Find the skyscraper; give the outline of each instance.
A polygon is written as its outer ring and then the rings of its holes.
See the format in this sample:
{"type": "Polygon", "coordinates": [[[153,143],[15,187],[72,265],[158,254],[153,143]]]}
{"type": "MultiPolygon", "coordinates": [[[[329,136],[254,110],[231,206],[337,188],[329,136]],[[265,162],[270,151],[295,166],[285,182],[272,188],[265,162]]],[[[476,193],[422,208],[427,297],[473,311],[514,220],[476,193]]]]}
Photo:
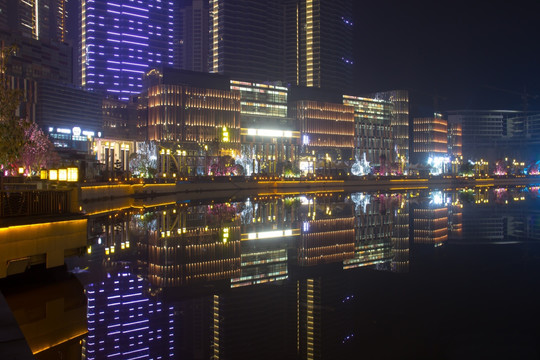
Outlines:
{"type": "Polygon", "coordinates": [[[209,6],[210,16],[210,59],[209,68],[210,72],[224,73],[234,79],[258,82],[284,80],[284,43],[285,35],[283,27],[284,23],[284,15],[283,0],[270,1],[250,0],[210,0],[209,6]]]}
{"type": "Polygon", "coordinates": [[[151,68],[159,67],[163,65],[171,67],[174,63],[174,55],[173,2],[169,0],[149,0],[144,2],[132,0],[82,0],[81,7],[80,28],[81,32],[79,57],[81,85],[87,89],[97,91],[123,99],[128,99],[130,95],[141,93],[142,87],[142,74],[151,68]]]}
{"type": "Polygon", "coordinates": [[[67,35],[67,4],[68,0],[2,0],[0,3],[0,27],[9,30],[14,33],[40,40],[65,42],[67,35]]]}
{"type": "MultiPolygon", "coordinates": [[[[354,61],[352,57],[353,24],[352,15],[352,3],[348,0],[296,0],[296,52],[297,56],[296,61],[297,76],[296,84],[301,86],[318,87],[341,90],[350,88],[351,84],[354,61]]],[[[286,34],[290,37],[293,34],[286,34]]]]}
{"type": "Polygon", "coordinates": [[[181,69],[202,72],[208,72],[208,21],[209,17],[208,4],[208,0],[193,0],[180,8],[178,19],[174,24],[178,29],[178,41],[174,48],[177,50],[178,66],[181,69]]]}
{"type": "Polygon", "coordinates": [[[235,79],[260,82],[281,80],[286,83],[303,86],[336,89],[348,88],[352,79],[352,68],[354,64],[352,57],[352,43],[353,33],[352,6],[350,0],[279,0],[262,2],[255,0],[210,0],[209,10],[210,18],[210,31],[209,38],[210,48],[209,71],[224,73],[235,79]]]}

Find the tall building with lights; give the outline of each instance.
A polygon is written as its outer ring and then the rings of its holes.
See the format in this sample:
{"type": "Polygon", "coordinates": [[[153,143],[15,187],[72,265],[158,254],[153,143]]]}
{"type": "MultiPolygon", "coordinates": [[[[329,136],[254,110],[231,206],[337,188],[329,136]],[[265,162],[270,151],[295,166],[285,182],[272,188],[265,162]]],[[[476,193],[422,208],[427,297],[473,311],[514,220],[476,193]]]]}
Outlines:
{"type": "Polygon", "coordinates": [[[314,87],[320,87],[337,90],[349,89],[352,84],[352,76],[354,61],[352,56],[353,46],[353,35],[352,4],[351,0],[296,0],[296,34],[287,34],[288,37],[296,36],[296,84],[301,86],[314,87]]]}
{"type": "Polygon", "coordinates": [[[151,68],[174,65],[174,8],[172,0],[150,0],[143,2],[137,2],[133,0],[83,0],[81,4],[80,23],[80,29],[81,33],[79,47],[80,82],[83,87],[125,100],[129,99],[131,95],[139,94],[142,90],[142,75],[151,68]]]}
{"type": "Polygon", "coordinates": [[[280,0],[263,2],[256,0],[210,0],[209,13],[210,30],[209,39],[210,54],[209,67],[210,72],[225,73],[236,79],[261,82],[280,80],[289,84],[312,87],[321,87],[336,90],[350,87],[354,62],[352,56],[353,31],[352,10],[352,0],[280,0]]]}
{"type": "Polygon", "coordinates": [[[209,71],[228,75],[235,79],[261,82],[283,80],[284,76],[284,9],[283,4],[285,0],[271,1],[249,0],[209,0],[210,23],[209,44],[209,71]]]}
{"type": "Polygon", "coordinates": [[[67,6],[68,0],[5,0],[0,2],[0,28],[6,29],[16,34],[20,34],[26,37],[32,38],[36,40],[63,42],[67,42],[67,21],[68,15],[67,6]]]}
{"type": "Polygon", "coordinates": [[[192,0],[185,2],[179,11],[178,21],[175,21],[175,25],[178,29],[178,40],[175,44],[175,48],[177,52],[178,66],[180,69],[203,72],[208,72],[208,31],[209,21],[208,0],[192,0]]]}

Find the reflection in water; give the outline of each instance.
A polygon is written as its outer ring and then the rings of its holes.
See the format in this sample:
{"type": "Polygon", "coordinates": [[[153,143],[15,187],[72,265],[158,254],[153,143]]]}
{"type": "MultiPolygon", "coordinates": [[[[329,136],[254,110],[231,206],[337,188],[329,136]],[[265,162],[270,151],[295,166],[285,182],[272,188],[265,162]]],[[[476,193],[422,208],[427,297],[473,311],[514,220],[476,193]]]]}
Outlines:
{"type": "Polygon", "coordinates": [[[87,333],[87,321],[86,317],[87,305],[84,289],[76,278],[71,277],[52,283],[47,283],[25,288],[7,290],[3,291],[7,301],[32,352],[37,359],[63,358],[68,359],[81,359],[81,341],[87,333]]]}
{"type": "MultiPolygon", "coordinates": [[[[377,357],[376,349],[389,349],[388,358],[401,356],[400,349],[411,354],[427,345],[417,342],[438,325],[430,323],[456,305],[451,303],[446,309],[434,308],[440,301],[418,305],[416,295],[429,284],[460,284],[451,291],[473,293],[476,285],[463,289],[461,285],[475,273],[473,269],[457,282],[450,277],[464,272],[459,259],[449,264],[463,244],[482,246],[510,241],[531,244],[540,237],[540,219],[537,188],[488,189],[478,188],[472,190],[450,191],[418,190],[399,193],[371,192],[257,196],[221,202],[179,203],[91,216],[88,220],[90,251],[83,257],[69,261],[83,285],[88,299],[88,333],[79,349],[86,359],[233,358],[350,358],[360,347],[366,349],[366,357],[377,357]],[[436,281],[421,272],[439,263],[448,273],[438,273],[436,281]],[[420,255],[434,256],[436,264],[424,261],[420,255]],[[398,298],[410,311],[405,313],[395,302],[398,298]],[[396,349],[387,346],[388,336],[394,341],[396,349]],[[459,270],[449,272],[453,265],[459,270]]],[[[444,288],[435,288],[433,298],[452,299],[444,288]]],[[[438,349],[428,349],[424,357],[439,356],[438,349]]],[[[458,325],[454,333],[462,333],[458,325]]]]}

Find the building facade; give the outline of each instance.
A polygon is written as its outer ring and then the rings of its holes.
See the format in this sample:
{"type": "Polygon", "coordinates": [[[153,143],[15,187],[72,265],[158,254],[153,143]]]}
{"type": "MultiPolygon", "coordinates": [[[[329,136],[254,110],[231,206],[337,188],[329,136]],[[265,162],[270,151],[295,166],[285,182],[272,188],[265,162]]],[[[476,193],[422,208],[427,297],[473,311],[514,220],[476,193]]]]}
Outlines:
{"type": "Polygon", "coordinates": [[[230,156],[229,161],[240,152],[240,93],[236,90],[229,90],[229,80],[218,75],[196,73],[171,69],[161,70],[153,69],[146,76],[147,86],[143,95],[141,118],[138,126],[143,127],[149,141],[157,141],[161,147],[160,174],[179,173],[188,175],[207,174],[208,167],[218,167],[212,173],[224,173],[229,164],[220,163],[220,158],[230,156]]]}
{"type": "Polygon", "coordinates": [[[208,1],[204,0],[191,0],[191,2],[186,2],[180,7],[179,14],[175,25],[178,29],[178,40],[175,44],[175,49],[177,52],[177,58],[178,68],[188,70],[202,72],[208,72],[208,63],[209,46],[208,48],[209,16],[208,1]]]}
{"type": "Polygon", "coordinates": [[[289,105],[289,114],[296,119],[301,138],[300,163],[300,169],[304,172],[328,172],[339,163],[352,160],[354,144],[354,127],[355,123],[353,107],[345,105],[318,101],[300,100],[289,105]]]}
{"type": "Polygon", "coordinates": [[[5,0],[0,3],[0,28],[24,37],[47,42],[51,41],[60,42],[67,42],[67,20],[68,16],[67,5],[68,0],[5,0]]]}
{"type": "Polygon", "coordinates": [[[393,104],[392,111],[392,118],[391,122],[394,147],[397,157],[403,168],[409,164],[409,123],[410,125],[409,111],[410,107],[409,102],[409,92],[406,90],[392,90],[388,91],[380,92],[367,95],[370,98],[389,101],[393,104]]]}
{"type": "Polygon", "coordinates": [[[294,119],[287,117],[287,106],[288,88],[278,85],[262,84],[231,80],[231,90],[240,91],[241,105],[241,152],[237,161],[244,167],[245,174],[260,173],[283,174],[289,167],[292,171],[292,165],[296,163],[298,152],[298,146],[300,135],[296,128],[296,123],[294,119]]]}
{"type": "Polygon", "coordinates": [[[432,165],[435,161],[438,164],[447,161],[442,159],[447,157],[448,153],[448,122],[443,118],[442,114],[435,113],[433,117],[423,118],[414,118],[413,123],[413,153],[411,156],[411,162],[421,164],[428,164],[432,165]]]}
{"type": "Polygon", "coordinates": [[[172,1],[151,0],[140,4],[130,0],[115,1],[105,0],[85,0],[81,2],[79,56],[80,78],[81,85],[86,89],[100,92],[127,101],[131,95],[138,94],[142,91],[142,75],[148,70],[155,67],[174,65],[174,7],[172,1]]]}
{"type": "MultiPolygon", "coordinates": [[[[348,0],[296,0],[296,37],[297,41],[296,52],[297,85],[311,87],[320,87],[341,91],[348,90],[352,84],[354,60],[352,56],[353,46],[353,32],[354,24],[352,18],[352,2],[348,0]]],[[[286,34],[291,38],[294,34],[286,34]]]]}
{"type": "Polygon", "coordinates": [[[391,164],[397,161],[394,149],[394,145],[392,133],[392,115],[393,107],[392,103],[384,100],[371,99],[367,98],[343,95],[343,104],[354,107],[355,126],[354,137],[354,144],[355,156],[358,160],[364,157],[371,165],[380,167],[380,173],[385,174],[389,172],[391,164]]]}
{"type": "Polygon", "coordinates": [[[284,80],[284,66],[284,0],[272,1],[244,0],[209,0],[210,25],[209,42],[210,46],[209,65],[209,72],[225,74],[235,79],[260,82],[284,80]]]}
{"type": "Polygon", "coordinates": [[[100,137],[102,129],[102,98],[100,94],[89,92],[73,85],[66,84],[49,81],[39,81],[37,91],[38,97],[36,109],[36,122],[50,137],[55,146],[59,148],[68,148],[83,152],[89,152],[91,145],[91,140],[95,137],[100,137]]]}

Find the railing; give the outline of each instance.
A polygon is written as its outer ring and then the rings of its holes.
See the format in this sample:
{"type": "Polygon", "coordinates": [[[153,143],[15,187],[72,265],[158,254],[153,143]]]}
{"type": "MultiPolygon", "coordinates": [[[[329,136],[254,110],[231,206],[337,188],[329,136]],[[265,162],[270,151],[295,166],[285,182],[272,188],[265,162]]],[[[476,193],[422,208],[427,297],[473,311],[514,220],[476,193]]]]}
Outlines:
{"type": "Polygon", "coordinates": [[[68,214],[70,211],[70,191],[64,190],[16,190],[12,191],[0,191],[0,217],[11,217],[18,216],[39,215],[68,214]]]}

